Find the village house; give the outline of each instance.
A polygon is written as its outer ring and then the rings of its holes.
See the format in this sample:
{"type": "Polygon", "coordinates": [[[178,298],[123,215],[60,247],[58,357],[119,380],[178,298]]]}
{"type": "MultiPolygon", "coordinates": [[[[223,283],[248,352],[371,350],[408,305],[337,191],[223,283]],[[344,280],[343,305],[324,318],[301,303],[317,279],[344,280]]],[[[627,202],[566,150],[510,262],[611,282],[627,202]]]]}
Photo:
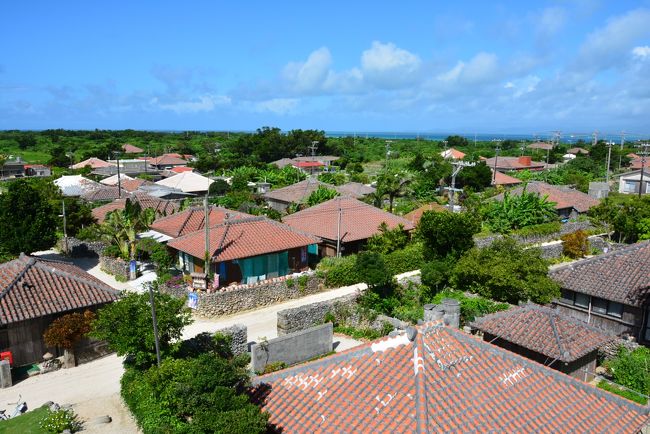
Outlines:
{"type": "Polygon", "coordinates": [[[641,181],[643,184],[641,193],[646,194],[650,193],[650,172],[647,168],[642,172],[640,168],[639,169],[618,175],[614,178],[618,178],[618,192],[624,194],[638,194],[641,187],[641,181]]]}
{"type": "Polygon", "coordinates": [[[40,177],[44,177],[51,176],[51,169],[47,166],[40,164],[27,164],[23,167],[25,167],[25,175],[29,177],[35,176],[40,177]]]}
{"type": "MultiPolygon", "coordinates": [[[[513,189],[509,191],[509,195],[521,195],[524,190],[529,193],[535,193],[542,197],[546,197],[548,202],[555,202],[555,208],[560,218],[576,218],[578,215],[587,213],[590,208],[599,204],[599,200],[579,191],[566,186],[551,185],[540,181],[531,181],[524,186],[513,189]]],[[[502,201],[504,197],[504,193],[494,197],[493,200],[502,201]]]]}
{"type": "Polygon", "coordinates": [[[53,182],[60,190],[63,196],[70,197],[78,197],[93,190],[104,187],[102,185],[92,180],[79,175],[64,175],[54,180],[53,182]]]}
{"type": "Polygon", "coordinates": [[[409,220],[392,214],[353,198],[340,196],[296,213],[283,217],[283,222],[295,229],[314,235],[322,240],[318,246],[318,253],[320,257],[337,255],[337,239],[340,243],[341,252],[349,254],[358,252],[366,243],[368,238],[379,233],[379,227],[383,222],[392,229],[402,225],[404,231],[410,231],[414,229],[413,223],[409,220]]]}
{"type": "Polygon", "coordinates": [[[19,159],[12,161],[5,161],[3,165],[0,168],[0,178],[17,178],[25,176],[25,164],[19,159]]]}
{"type": "Polygon", "coordinates": [[[213,180],[194,172],[188,171],[190,172],[183,172],[156,182],[156,185],[167,187],[169,187],[180,190],[185,193],[190,193],[200,195],[205,194],[208,190],[210,185],[214,182],[213,180]]]}
{"type": "Polygon", "coordinates": [[[387,337],[324,358],[258,377],[253,379],[252,400],[268,413],[273,432],[332,433],[336,432],[411,433],[492,432],[496,433],[535,432],[561,432],[638,433],[646,429],[648,422],[648,408],[590,385],[458,330],[435,323],[426,323],[394,337],[387,337]]]}
{"type": "Polygon", "coordinates": [[[404,215],[404,218],[410,221],[415,226],[417,226],[423,214],[428,211],[437,212],[448,212],[449,210],[448,208],[436,202],[431,202],[420,207],[404,215]]]}
{"type": "Polygon", "coordinates": [[[93,170],[99,168],[106,167],[114,165],[113,164],[95,157],[92,157],[85,160],[75,164],[68,167],[75,170],[82,169],[88,167],[93,170]]]}
{"type": "Polygon", "coordinates": [[[331,184],[327,184],[310,177],[304,180],[285,187],[270,191],[262,195],[270,207],[280,212],[284,212],[292,203],[301,204],[306,202],[310,195],[320,187],[338,191],[337,187],[331,184]]]}
{"type": "Polygon", "coordinates": [[[166,170],[171,169],[175,167],[184,167],[187,165],[188,161],[187,161],[176,154],[163,154],[162,156],[156,157],[142,157],[139,159],[146,161],[153,167],[159,170],[166,170]]]}
{"type": "Polygon", "coordinates": [[[93,208],[91,212],[96,221],[101,224],[109,213],[116,210],[121,210],[125,209],[126,201],[128,199],[139,204],[142,209],[153,209],[157,217],[164,217],[174,214],[180,207],[180,201],[176,200],[164,200],[141,193],[130,193],[126,198],[118,199],[101,206],[93,208]]]}
{"type": "Polygon", "coordinates": [[[508,187],[521,184],[524,182],[514,177],[508,175],[504,173],[491,169],[492,174],[492,178],[491,185],[495,186],[499,186],[508,187]]]}
{"type": "Polygon", "coordinates": [[[124,153],[129,154],[139,154],[144,152],[144,150],[143,149],[128,143],[122,145],[122,149],[124,153]]]}
{"type": "Polygon", "coordinates": [[[631,337],[642,343],[650,343],[650,304],[648,298],[650,287],[650,241],[644,241],[618,250],[558,267],[549,273],[550,277],[561,285],[562,291],[561,297],[553,302],[560,311],[585,322],[623,337],[631,337]]]}
{"type": "Polygon", "coordinates": [[[440,154],[443,158],[444,159],[461,160],[465,158],[466,154],[452,147],[441,152],[440,154]]]}
{"type": "Polygon", "coordinates": [[[43,259],[22,254],[17,259],[0,264],[0,351],[11,351],[14,365],[19,366],[42,361],[42,356],[48,351],[56,355],[57,349],[47,348],[43,340],[43,333],[53,320],[64,314],[88,309],[93,310],[118,299],[119,292],[71,263],[43,259]]]}
{"type": "Polygon", "coordinates": [[[249,284],[306,270],[308,266],[308,247],[319,242],[317,238],[265,217],[251,217],[238,219],[229,219],[218,225],[209,227],[209,242],[206,249],[205,230],[199,230],[168,241],[167,246],[176,254],[180,268],[188,273],[204,273],[212,275],[218,286],[226,286],[233,283],[242,283],[249,284]],[[209,266],[205,264],[206,250],[209,258],[209,266]]]}
{"type": "Polygon", "coordinates": [[[499,156],[485,159],[486,165],[494,170],[502,172],[527,170],[534,171],[538,171],[543,170],[547,167],[546,163],[534,161],[530,156],[511,157],[507,156],[499,156]]]}
{"type": "MultiPolygon", "coordinates": [[[[192,207],[185,210],[163,217],[157,218],[150,226],[150,231],[159,238],[173,239],[198,231],[203,231],[205,227],[205,217],[206,213],[204,207],[192,207]]],[[[236,220],[244,218],[249,218],[255,216],[225,208],[211,205],[208,209],[208,224],[210,227],[222,224],[227,220],[236,220]]]]}
{"type": "Polygon", "coordinates": [[[480,317],[470,324],[473,329],[482,332],[484,341],[486,341],[584,381],[592,381],[596,369],[598,348],[615,339],[615,336],[551,308],[528,303],[522,306],[480,317]]]}

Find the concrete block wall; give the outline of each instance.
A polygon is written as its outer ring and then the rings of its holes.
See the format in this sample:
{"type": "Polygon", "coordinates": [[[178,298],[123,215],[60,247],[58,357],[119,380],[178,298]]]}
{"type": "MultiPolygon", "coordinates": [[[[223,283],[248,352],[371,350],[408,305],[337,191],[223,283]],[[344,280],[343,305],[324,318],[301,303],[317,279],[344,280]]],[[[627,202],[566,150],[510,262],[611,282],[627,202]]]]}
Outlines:
{"type": "Polygon", "coordinates": [[[278,362],[283,362],[287,365],[291,365],[309,360],[315,357],[329,353],[333,350],[333,327],[331,323],[327,323],[301,331],[293,333],[253,345],[251,349],[251,362],[253,371],[257,373],[263,372],[266,365],[278,362]]]}

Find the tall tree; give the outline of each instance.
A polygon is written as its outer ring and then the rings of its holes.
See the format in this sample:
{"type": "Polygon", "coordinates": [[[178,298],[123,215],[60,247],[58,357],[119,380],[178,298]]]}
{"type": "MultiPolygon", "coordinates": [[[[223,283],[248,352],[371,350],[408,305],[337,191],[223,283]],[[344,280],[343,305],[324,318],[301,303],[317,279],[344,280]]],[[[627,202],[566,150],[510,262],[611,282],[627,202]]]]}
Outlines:
{"type": "Polygon", "coordinates": [[[389,212],[392,212],[395,198],[405,195],[407,186],[410,182],[410,178],[404,172],[388,168],[386,168],[378,175],[377,182],[377,192],[381,197],[388,196],[389,202],[389,212]]]}
{"type": "Polygon", "coordinates": [[[425,257],[430,260],[444,258],[450,255],[457,257],[474,246],[473,235],[480,231],[480,221],[474,216],[464,213],[438,212],[426,211],[422,216],[418,225],[417,232],[418,236],[423,240],[425,247],[425,257]]]}
{"type": "Polygon", "coordinates": [[[38,189],[28,180],[18,180],[10,183],[5,194],[0,195],[0,249],[11,255],[17,255],[22,252],[29,254],[35,251],[48,249],[56,243],[56,228],[58,224],[58,215],[42,191],[38,189]]]}

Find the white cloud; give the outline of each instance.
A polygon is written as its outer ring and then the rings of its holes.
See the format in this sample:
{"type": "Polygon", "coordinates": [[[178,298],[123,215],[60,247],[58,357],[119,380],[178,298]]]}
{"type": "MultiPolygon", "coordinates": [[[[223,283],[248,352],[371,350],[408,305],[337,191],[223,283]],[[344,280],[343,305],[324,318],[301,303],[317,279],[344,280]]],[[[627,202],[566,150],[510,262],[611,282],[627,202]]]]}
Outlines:
{"type": "Polygon", "coordinates": [[[632,53],[635,58],[640,59],[645,59],[650,57],[650,46],[638,46],[634,48],[633,47],[632,53]]]}
{"type": "Polygon", "coordinates": [[[480,52],[467,62],[460,61],[451,69],[438,75],[436,78],[441,81],[449,83],[457,82],[465,84],[480,84],[494,79],[498,74],[498,59],[496,55],[491,53],[480,52]]]}
{"type": "Polygon", "coordinates": [[[299,92],[311,92],[320,89],[325,81],[329,74],[332,61],[330,50],[326,47],[321,47],[311,53],[305,62],[290,62],[284,69],[283,76],[292,90],[299,92]]]}
{"type": "Polygon", "coordinates": [[[538,85],[541,81],[540,77],[534,75],[530,75],[519,79],[507,82],[504,86],[505,89],[512,89],[512,93],[513,97],[518,98],[524,95],[535,91],[538,85]]]}
{"type": "Polygon", "coordinates": [[[254,104],[254,111],[261,112],[270,112],[275,114],[282,115],[292,112],[297,106],[300,101],[296,98],[276,98],[268,100],[259,102],[254,104]]]}
{"type": "Polygon", "coordinates": [[[371,47],[363,52],[361,58],[361,67],[363,74],[367,81],[379,87],[391,88],[395,88],[414,81],[417,78],[422,62],[420,58],[406,50],[399,48],[394,43],[388,43],[384,44],[378,41],[374,41],[371,47]]]}
{"type": "Polygon", "coordinates": [[[543,10],[536,22],[536,31],[538,42],[542,43],[547,42],[544,40],[554,36],[560,32],[564,26],[567,20],[567,14],[564,9],[557,7],[551,7],[543,10]]]}
{"type": "Polygon", "coordinates": [[[230,97],[222,95],[203,95],[195,99],[170,103],[160,103],[158,98],[154,97],[151,101],[151,104],[154,105],[163,110],[169,110],[178,113],[185,113],[208,112],[213,110],[218,106],[230,105],[232,101],[230,97]]]}
{"type": "Polygon", "coordinates": [[[576,69],[596,71],[609,68],[614,66],[625,57],[635,42],[644,37],[650,35],[650,9],[636,9],[624,15],[611,19],[605,27],[590,34],[580,49],[576,69]]]}

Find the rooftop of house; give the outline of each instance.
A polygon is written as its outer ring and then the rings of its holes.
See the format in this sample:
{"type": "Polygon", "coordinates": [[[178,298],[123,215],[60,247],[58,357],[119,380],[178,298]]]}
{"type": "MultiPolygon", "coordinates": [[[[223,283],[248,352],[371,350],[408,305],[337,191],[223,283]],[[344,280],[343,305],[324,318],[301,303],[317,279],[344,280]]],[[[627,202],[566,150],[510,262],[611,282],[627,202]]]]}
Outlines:
{"type": "Polygon", "coordinates": [[[633,306],[641,306],[646,300],[650,287],[650,241],[644,241],[624,248],[568,264],[554,269],[548,274],[565,289],[633,306]]]}
{"type": "Polygon", "coordinates": [[[120,189],[116,186],[109,186],[101,185],[101,186],[87,190],[80,195],[81,199],[91,202],[111,201],[117,199],[121,197],[127,197],[129,192],[123,188],[120,189]]]}
{"type": "Polygon", "coordinates": [[[440,155],[445,159],[449,159],[462,160],[466,155],[466,154],[452,147],[441,152],[440,155]]]}
{"type": "Polygon", "coordinates": [[[106,185],[114,186],[118,184],[118,182],[121,182],[134,180],[134,178],[122,173],[120,173],[119,178],[117,174],[110,176],[99,181],[101,184],[106,185]]]}
{"type": "Polygon", "coordinates": [[[589,154],[589,151],[583,148],[578,147],[574,147],[567,150],[567,153],[576,155],[577,154],[589,154]]]}
{"type": "Polygon", "coordinates": [[[146,160],[150,164],[158,166],[173,166],[175,165],[180,166],[184,166],[189,162],[183,158],[178,154],[164,154],[157,157],[141,157],[141,159],[146,160]]]}
{"type": "Polygon", "coordinates": [[[387,212],[353,198],[344,196],[335,198],[293,214],[288,215],[283,218],[283,222],[294,228],[328,240],[336,240],[340,209],[340,234],[342,242],[349,242],[366,239],[379,232],[379,225],[385,221],[389,228],[394,228],[401,224],[405,230],[411,230],[415,227],[410,220],[387,212]]]}
{"type": "MultiPolygon", "coordinates": [[[[209,253],[213,262],[219,262],[245,258],[272,253],[315,244],[319,242],[317,238],[265,217],[250,217],[231,220],[216,226],[210,227],[209,236],[209,253]]],[[[200,230],[169,241],[168,246],[198,258],[203,258],[205,254],[205,232],[200,230]]]]}
{"type": "Polygon", "coordinates": [[[64,196],[80,196],[85,193],[101,187],[101,184],[80,175],[65,175],[67,176],[62,176],[54,180],[53,182],[60,190],[64,196]]]}
{"type": "MultiPolygon", "coordinates": [[[[523,186],[512,189],[509,193],[512,195],[521,195],[524,190],[531,193],[536,193],[542,196],[547,196],[547,201],[556,203],[555,208],[558,210],[572,208],[581,213],[587,212],[590,208],[599,204],[599,200],[577,190],[564,186],[551,185],[540,181],[532,181],[523,186]]],[[[504,194],[501,194],[494,197],[495,200],[503,200],[504,194]]]]}
{"type": "Polygon", "coordinates": [[[520,184],[524,182],[519,179],[497,171],[495,173],[494,169],[491,169],[493,176],[494,181],[490,184],[495,185],[505,185],[503,186],[520,184]]]}
{"type": "MultiPolygon", "coordinates": [[[[622,178],[626,180],[636,180],[640,181],[641,175],[641,169],[639,166],[639,169],[619,174],[613,176],[613,178],[622,178]]],[[[650,171],[649,173],[647,166],[643,171],[643,176],[645,180],[650,181],[650,171]]]]}
{"type": "Polygon", "coordinates": [[[174,173],[191,172],[195,170],[191,167],[183,166],[178,166],[170,169],[169,170],[169,171],[174,173]]]}
{"type": "Polygon", "coordinates": [[[535,142],[527,146],[527,148],[532,149],[551,150],[554,148],[553,144],[544,142],[535,142]]]}
{"type": "Polygon", "coordinates": [[[54,314],[111,302],[118,299],[119,292],[73,264],[66,262],[42,259],[21,254],[19,258],[5,263],[0,264],[0,324],[4,325],[54,314]]]}
{"type": "Polygon", "coordinates": [[[319,186],[334,190],[338,189],[333,185],[325,183],[313,178],[308,178],[304,180],[285,187],[270,191],[264,194],[264,198],[286,203],[300,203],[306,201],[311,194],[318,189],[319,186]]]}
{"type": "Polygon", "coordinates": [[[530,156],[511,157],[507,156],[498,156],[498,158],[492,157],[485,160],[487,166],[492,168],[496,167],[499,170],[524,170],[522,169],[540,170],[546,168],[546,164],[542,162],[532,161],[530,156]]]}
{"type": "Polygon", "coordinates": [[[569,363],[578,359],[596,350],[604,344],[613,340],[614,336],[581,321],[570,317],[554,309],[529,303],[523,306],[477,318],[470,326],[504,340],[554,359],[569,363]]]}
{"type": "Polygon", "coordinates": [[[339,432],[411,433],[454,432],[562,432],[638,433],[648,422],[648,408],[604,391],[455,329],[428,322],[396,337],[388,337],[318,360],[253,379],[252,399],[271,415],[269,421],[277,431],[322,433],[339,432]]]}
{"type": "MultiPolygon", "coordinates": [[[[165,200],[142,193],[132,193],[128,195],[129,200],[136,201],[144,209],[149,208],[154,209],[156,216],[161,217],[172,215],[180,208],[180,202],[176,200],[165,200]]],[[[98,223],[102,223],[110,212],[116,210],[121,210],[125,208],[126,198],[122,198],[98,207],[92,209],[91,213],[98,223]]]]}
{"type": "Polygon", "coordinates": [[[126,143],[127,144],[123,144],[122,147],[123,151],[128,154],[131,153],[140,153],[144,152],[144,150],[136,146],[126,143]]]}
{"type": "Polygon", "coordinates": [[[194,172],[184,172],[156,182],[157,185],[160,185],[175,188],[187,193],[202,192],[207,191],[209,187],[214,181],[206,177],[194,172]]]}
{"type": "Polygon", "coordinates": [[[71,169],[82,169],[87,166],[90,166],[91,169],[96,169],[96,168],[112,166],[113,164],[103,160],[95,157],[92,157],[85,160],[70,166],[71,169]]]}
{"type": "Polygon", "coordinates": [[[324,163],[317,161],[296,161],[293,165],[298,168],[304,168],[323,167],[324,163]]]}
{"type": "Polygon", "coordinates": [[[299,162],[302,161],[316,161],[325,163],[326,162],[330,162],[335,161],[340,159],[341,158],[337,156],[325,155],[317,155],[315,156],[303,156],[295,157],[294,160],[299,162]]]}
{"type": "Polygon", "coordinates": [[[634,158],[630,163],[630,168],[633,169],[641,169],[641,167],[647,168],[650,167],[650,158],[646,158],[644,163],[643,158],[639,157],[638,158],[634,158]]]}
{"type": "Polygon", "coordinates": [[[447,212],[449,209],[442,205],[435,202],[431,202],[420,207],[404,215],[404,218],[410,221],[415,225],[418,224],[423,214],[428,211],[441,212],[447,212]]]}
{"type": "MultiPolygon", "coordinates": [[[[203,207],[193,207],[169,216],[156,219],[149,228],[175,238],[195,232],[203,230],[205,226],[205,211],[203,207]]],[[[251,215],[221,207],[211,206],[208,212],[208,221],[210,227],[218,225],[223,223],[227,215],[229,220],[234,220],[251,217],[251,215]]]]}
{"type": "Polygon", "coordinates": [[[280,168],[283,168],[287,166],[291,166],[295,164],[296,160],[289,158],[282,158],[282,159],[274,161],[269,164],[271,164],[275,165],[280,168]]]}
{"type": "Polygon", "coordinates": [[[376,192],[376,188],[362,183],[356,182],[348,182],[344,184],[337,187],[337,191],[342,194],[352,196],[357,198],[361,198],[376,192]]]}

